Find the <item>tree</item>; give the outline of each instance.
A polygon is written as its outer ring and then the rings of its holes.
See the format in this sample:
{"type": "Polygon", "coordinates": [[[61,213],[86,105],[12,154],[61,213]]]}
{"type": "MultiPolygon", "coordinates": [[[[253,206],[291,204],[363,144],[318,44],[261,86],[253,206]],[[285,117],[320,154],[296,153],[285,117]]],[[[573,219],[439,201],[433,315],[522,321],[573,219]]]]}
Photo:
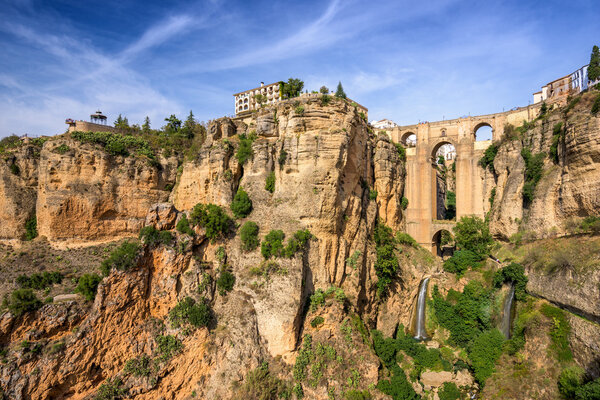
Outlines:
{"type": "Polygon", "coordinates": [[[321,86],[320,91],[321,94],[328,94],[330,90],[325,86],[321,86]]]}
{"type": "Polygon", "coordinates": [[[262,94],[258,94],[254,96],[254,99],[259,106],[262,106],[267,100],[267,96],[262,94]]]}
{"type": "Polygon", "coordinates": [[[243,218],[247,216],[252,210],[252,202],[249,197],[246,191],[245,191],[240,187],[237,191],[231,204],[231,208],[236,218],[243,218]]]}
{"type": "Polygon", "coordinates": [[[193,115],[192,110],[190,110],[190,112],[186,120],[183,125],[183,128],[181,129],[181,133],[186,137],[189,139],[193,138],[195,134],[195,130],[198,124],[193,115]]]}
{"type": "Polygon", "coordinates": [[[173,114],[169,116],[171,117],[165,118],[166,123],[167,121],[166,129],[168,132],[173,133],[178,132],[181,127],[182,122],[173,114]]]}
{"type": "Polygon", "coordinates": [[[146,116],[143,123],[142,128],[143,132],[148,133],[150,130],[151,129],[150,120],[148,116],[146,116]]]}
{"type": "Polygon", "coordinates": [[[299,96],[302,91],[304,87],[304,83],[302,80],[295,78],[289,78],[287,82],[280,82],[280,89],[282,93],[283,98],[291,98],[299,96]]]}
{"type": "Polygon", "coordinates": [[[479,255],[483,259],[488,254],[493,241],[493,239],[489,231],[489,227],[481,218],[473,216],[463,216],[453,229],[457,246],[461,250],[468,250],[479,255]]]}
{"type": "Polygon", "coordinates": [[[588,77],[589,81],[595,81],[600,79],[600,51],[596,44],[593,48],[590,59],[588,70],[588,77]]]}
{"type": "Polygon", "coordinates": [[[346,99],[347,97],[340,80],[337,86],[336,92],[335,93],[335,97],[340,98],[346,99]]]}
{"type": "Polygon", "coordinates": [[[119,114],[118,118],[115,120],[114,125],[117,128],[128,128],[129,126],[127,117],[123,117],[121,116],[123,115],[119,114]]]}

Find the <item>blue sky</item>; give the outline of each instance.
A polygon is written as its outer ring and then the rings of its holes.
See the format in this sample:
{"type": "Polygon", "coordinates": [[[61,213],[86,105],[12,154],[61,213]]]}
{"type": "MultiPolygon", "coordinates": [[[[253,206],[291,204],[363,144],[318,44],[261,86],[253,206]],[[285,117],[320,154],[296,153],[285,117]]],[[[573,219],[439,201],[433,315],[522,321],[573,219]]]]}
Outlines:
{"type": "Polygon", "coordinates": [[[426,0],[369,1],[337,0],[279,2],[273,1],[107,1],[97,2],[73,1],[0,0],[0,136],[27,133],[34,135],[62,133],[65,129],[64,118],[87,119],[98,107],[113,121],[120,112],[132,123],[140,123],[147,114],[155,127],[163,126],[165,117],[173,113],[184,118],[191,108],[198,119],[205,121],[233,113],[233,93],[295,76],[304,80],[306,89],[317,89],[323,84],[333,89],[341,79],[348,96],[369,108],[369,120],[389,118],[400,124],[496,112],[528,104],[538,87],[587,63],[593,44],[600,44],[600,10],[596,0],[537,1],[426,0]]]}

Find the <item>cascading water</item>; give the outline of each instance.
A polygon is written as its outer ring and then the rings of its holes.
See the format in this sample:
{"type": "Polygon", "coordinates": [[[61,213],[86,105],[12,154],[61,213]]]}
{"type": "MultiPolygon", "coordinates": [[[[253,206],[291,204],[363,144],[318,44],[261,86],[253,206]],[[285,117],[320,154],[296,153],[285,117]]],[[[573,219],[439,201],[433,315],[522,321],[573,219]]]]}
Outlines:
{"type": "Polygon", "coordinates": [[[419,290],[417,301],[417,314],[416,312],[415,334],[414,338],[418,340],[423,340],[427,339],[427,336],[425,328],[425,315],[426,299],[427,289],[429,278],[426,278],[422,280],[419,290]]]}
{"type": "Polygon", "coordinates": [[[510,338],[511,324],[511,315],[512,307],[514,296],[515,288],[513,283],[510,288],[510,289],[504,301],[503,313],[502,318],[501,326],[501,330],[504,335],[508,340],[510,338]]]}

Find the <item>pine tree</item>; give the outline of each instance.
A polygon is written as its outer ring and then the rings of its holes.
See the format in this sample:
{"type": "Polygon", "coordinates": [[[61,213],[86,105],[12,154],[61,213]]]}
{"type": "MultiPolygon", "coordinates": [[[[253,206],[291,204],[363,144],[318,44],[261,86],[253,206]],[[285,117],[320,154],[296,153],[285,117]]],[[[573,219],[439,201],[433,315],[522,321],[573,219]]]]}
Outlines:
{"type": "Polygon", "coordinates": [[[148,116],[146,116],[144,122],[142,126],[142,130],[147,133],[148,132],[149,132],[151,128],[150,125],[150,120],[148,116]]]}
{"type": "Polygon", "coordinates": [[[181,131],[187,138],[192,138],[194,135],[195,130],[197,123],[194,117],[192,110],[190,110],[190,112],[185,122],[181,131]]]}
{"type": "Polygon", "coordinates": [[[119,114],[117,119],[114,122],[114,126],[116,127],[120,127],[123,123],[123,119],[121,114],[119,114]]]}
{"type": "Polygon", "coordinates": [[[340,80],[340,82],[339,82],[335,93],[335,97],[340,98],[346,99],[347,97],[340,80]]]}
{"type": "Polygon", "coordinates": [[[588,79],[592,82],[600,79],[600,51],[596,44],[593,48],[590,59],[588,70],[588,79]]]}

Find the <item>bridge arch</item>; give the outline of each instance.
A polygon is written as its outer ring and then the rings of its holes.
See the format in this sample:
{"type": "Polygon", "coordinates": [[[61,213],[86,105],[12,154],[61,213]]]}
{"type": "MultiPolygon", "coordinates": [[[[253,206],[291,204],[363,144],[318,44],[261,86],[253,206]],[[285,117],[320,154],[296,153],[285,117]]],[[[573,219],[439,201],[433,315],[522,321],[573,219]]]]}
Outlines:
{"type": "Polygon", "coordinates": [[[435,161],[437,157],[437,153],[441,147],[446,145],[450,145],[455,148],[455,152],[457,148],[457,142],[456,144],[454,140],[447,137],[445,137],[440,140],[439,139],[436,143],[432,145],[431,149],[430,158],[434,161],[435,161]]]}
{"type": "Polygon", "coordinates": [[[486,121],[484,121],[477,124],[474,128],[472,134],[476,141],[493,140],[493,127],[491,123],[486,121]]]}
{"type": "Polygon", "coordinates": [[[408,131],[403,134],[400,139],[401,143],[406,147],[416,147],[417,140],[417,136],[415,132],[408,131]]]}
{"type": "Polygon", "coordinates": [[[435,254],[440,257],[444,258],[452,255],[454,251],[455,245],[454,241],[454,237],[450,231],[446,229],[439,229],[433,234],[432,239],[432,249],[435,254]]]}

